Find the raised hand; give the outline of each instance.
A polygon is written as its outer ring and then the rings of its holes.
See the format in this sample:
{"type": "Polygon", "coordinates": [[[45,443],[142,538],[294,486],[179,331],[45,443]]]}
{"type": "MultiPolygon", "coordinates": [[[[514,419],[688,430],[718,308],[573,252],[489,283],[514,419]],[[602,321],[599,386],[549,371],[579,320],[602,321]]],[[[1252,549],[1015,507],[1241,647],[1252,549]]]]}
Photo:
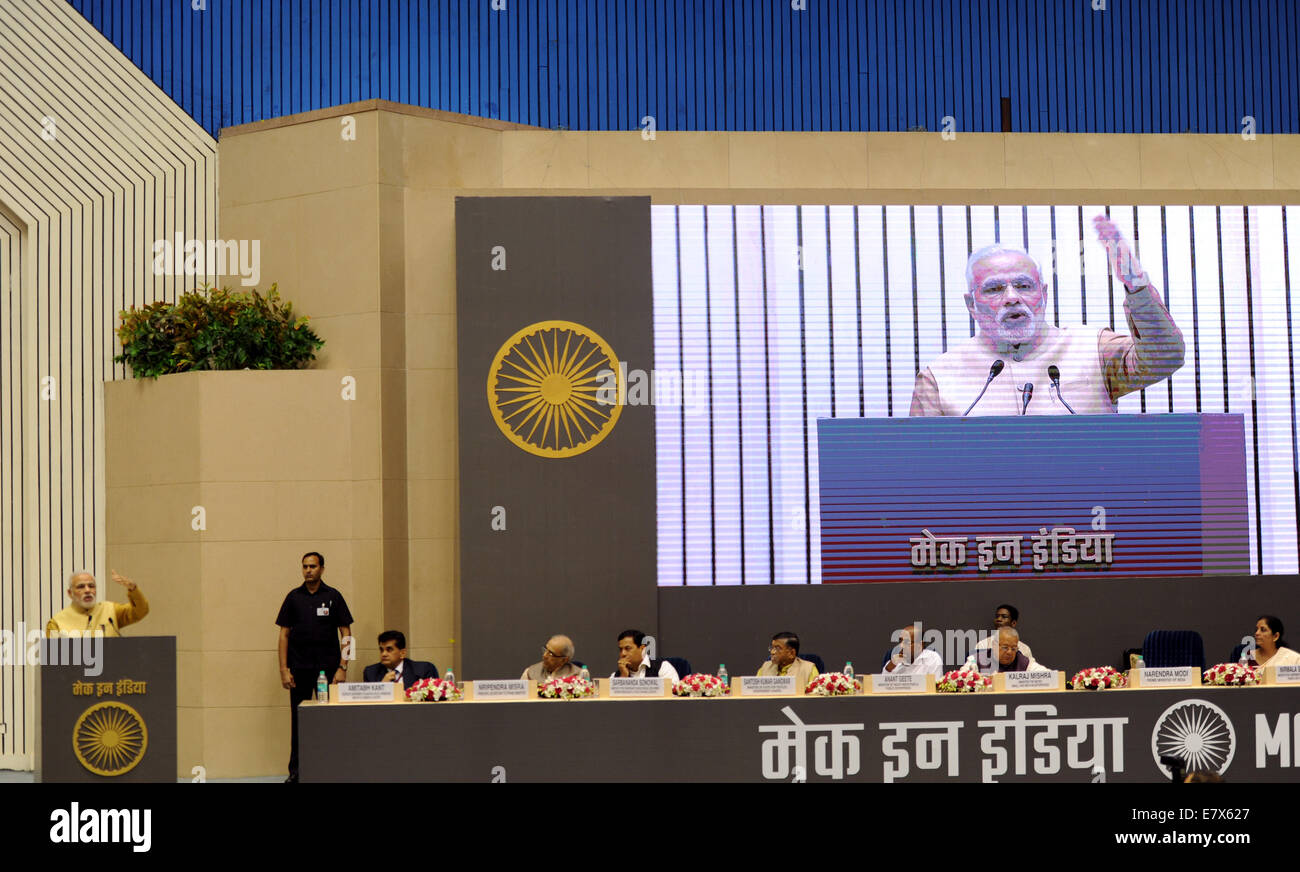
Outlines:
{"type": "Polygon", "coordinates": [[[1112,274],[1122,282],[1128,291],[1132,292],[1142,289],[1150,284],[1148,276],[1139,264],[1115,223],[1106,215],[1098,215],[1093,220],[1094,226],[1100,240],[1106,248],[1112,274]]]}
{"type": "Polygon", "coordinates": [[[130,579],[121,575],[115,570],[111,570],[111,579],[120,584],[129,591],[134,590],[136,586],[130,579]]]}

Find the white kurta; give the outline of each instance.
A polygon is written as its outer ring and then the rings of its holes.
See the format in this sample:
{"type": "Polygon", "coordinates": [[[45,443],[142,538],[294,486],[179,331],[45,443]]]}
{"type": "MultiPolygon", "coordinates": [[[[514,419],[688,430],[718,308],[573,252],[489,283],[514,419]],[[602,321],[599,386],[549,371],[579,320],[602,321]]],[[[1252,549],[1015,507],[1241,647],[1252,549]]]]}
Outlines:
{"type": "Polygon", "coordinates": [[[917,656],[913,662],[899,664],[891,671],[882,668],[881,674],[933,674],[937,676],[942,676],[944,672],[944,665],[942,659],[938,653],[931,649],[925,649],[917,656]]]}

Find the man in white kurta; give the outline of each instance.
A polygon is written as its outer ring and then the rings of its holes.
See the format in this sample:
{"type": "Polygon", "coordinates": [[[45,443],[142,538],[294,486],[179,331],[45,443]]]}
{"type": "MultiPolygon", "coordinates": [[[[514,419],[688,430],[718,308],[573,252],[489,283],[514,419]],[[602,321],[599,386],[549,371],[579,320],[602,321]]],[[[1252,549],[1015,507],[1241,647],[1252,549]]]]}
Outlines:
{"type": "Polygon", "coordinates": [[[1110,259],[1112,272],[1127,288],[1124,308],[1130,334],[1086,326],[1055,327],[1045,322],[1048,294],[1037,263],[1024,251],[1004,246],[989,246],[973,253],[968,262],[966,304],[979,329],[975,336],[957,343],[917,375],[910,414],[920,416],[1003,415],[1103,414],[1116,412],[1119,397],[1163,380],[1182,366],[1185,351],[1183,338],[1151,283],[1111,220],[1098,215],[1093,222],[1110,259]],[[990,370],[1000,360],[1001,370],[989,382],[990,370]],[[1059,390],[1049,373],[1053,367],[1059,372],[1059,390]],[[1027,406],[1025,385],[1034,385],[1027,406]],[[987,393],[979,397],[987,381],[987,393]]]}
{"type": "Polygon", "coordinates": [[[937,652],[924,648],[924,642],[916,626],[907,626],[895,632],[893,636],[898,641],[893,654],[883,667],[882,674],[933,674],[937,677],[943,676],[944,666],[941,656],[937,652]]]}

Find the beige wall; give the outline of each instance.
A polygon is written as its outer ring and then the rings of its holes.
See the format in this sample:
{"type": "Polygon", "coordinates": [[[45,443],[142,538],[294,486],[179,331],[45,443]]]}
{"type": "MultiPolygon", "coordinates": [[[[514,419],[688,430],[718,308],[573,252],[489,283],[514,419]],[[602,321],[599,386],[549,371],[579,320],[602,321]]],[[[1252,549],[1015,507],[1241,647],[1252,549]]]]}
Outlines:
{"type": "Polygon", "coordinates": [[[965,134],[946,142],[936,133],[661,133],[651,142],[634,133],[548,131],[371,101],[224,130],[220,142],[220,228],[223,239],[261,239],[263,285],[275,280],[327,341],[316,372],[207,374],[108,386],[109,485],[109,557],[139,567],[137,575],[168,580],[169,596],[155,596],[150,632],[177,632],[181,654],[181,774],[202,761],[212,777],[281,773],[287,753],[288,714],[275,671],[275,610],[296,577],[297,556],[312,547],[328,554],[327,579],[349,595],[364,664],[381,628],[405,629],[416,657],[458,667],[454,197],[466,195],[649,195],[657,203],[807,203],[1296,202],[1300,186],[1300,137],[965,134]],[[196,539],[189,529],[189,506],[207,504],[209,528],[196,539]],[[339,403],[339,380],[349,374],[358,380],[355,403],[339,403]],[[135,444],[156,444],[161,432],[170,448],[158,456],[135,444]],[[291,472],[270,459],[292,457],[291,472]],[[160,487],[143,495],[150,474],[160,487]],[[355,140],[341,135],[354,123],[355,140]]]}
{"type": "Polygon", "coordinates": [[[152,604],[148,618],[129,633],[178,637],[179,774],[188,777],[193,766],[204,765],[210,777],[261,775],[284,771],[289,749],[287,695],[278,685],[275,615],[287,592],[302,581],[298,559],[307,550],[319,550],[328,557],[324,579],[342,591],[356,619],[353,630],[358,639],[372,639],[381,629],[384,540],[372,421],[377,409],[359,385],[355,401],[344,400],[338,371],[190,373],[147,380],[109,382],[105,387],[109,566],[129,570],[152,604]],[[203,508],[203,529],[197,529],[196,507],[203,508]]]}

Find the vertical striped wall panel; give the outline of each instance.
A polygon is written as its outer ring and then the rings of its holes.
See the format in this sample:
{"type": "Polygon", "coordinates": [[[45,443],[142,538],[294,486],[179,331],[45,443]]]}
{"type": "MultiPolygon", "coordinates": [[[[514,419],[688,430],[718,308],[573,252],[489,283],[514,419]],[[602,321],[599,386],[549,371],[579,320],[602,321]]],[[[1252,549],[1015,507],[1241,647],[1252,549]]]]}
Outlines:
{"type": "MultiPolygon", "coordinates": [[[[820,583],[819,487],[816,420],[831,417],[907,417],[917,372],[975,330],[963,300],[969,252],[999,241],[1035,255],[1051,290],[1047,318],[1059,326],[1086,325],[1127,333],[1123,286],[1113,279],[1091,221],[1102,206],[674,206],[652,206],[656,384],[682,385],[655,403],[659,585],[820,583]]],[[[1186,342],[1185,364],[1170,377],[1119,399],[1118,413],[1236,413],[1244,416],[1252,573],[1293,574],[1300,570],[1300,445],[1297,441],[1296,363],[1300,334],[1294,325],[1294,284],[1300,275],[1299,208],[1288,206],[1112,206],[1106,208],[1163,297],[1186,342]]],[[[1050,402],[1041,382],[1038,402],[1050,402]]]]}
{"type": "Polygon", "coordinates": [[[947,115],[960,131],[1001,131],[1001,99],[1010,99],[1011,130],[1035,132],[1231,133],[1250,115],[1258,133],[1300,133],[1300,8],[1291,0],[1105,0],[1105,10],[1094,11],[1091,0],[806,0],[806,10],[793,9],[789,0],[496,0],[432,0],[66,0],[207,130],[373,98],[552,128],[634,130],[649,115],[662,130],[938,130],[947,115]]]}
{"type": "MultiPolygon", "coordinates": [[[[88,569],[101,581],[101,594],[112,595],[105,583],[104,463],[102,381],[126,376],[122,365],[114,365],[116,312],[127,307],[167,298],[216,276],[153,276],[151,250],[156,239],[216,237],[216,142],[62,0],[25,0],[0,4],[0,359],[0,626],[8,630],[40,626],[66,604],[65,579],[73,570],[88,569]]],[[[32,746],[29,676],[23,669],[0,664],[0,767],[30,767],[32,746]]]]}
{"type": "MultiPolygon", "coordinates": [[[[35,308],[23,305],[23,285],[24,247],[27,241],[20,222],[0,207],[0,389],[0,629],[15,631],[32,614],[30,588],[21,581],[28,577],[29,527],[23,519],[34,518],[34,467],[25,460],[34,447],[31,392],[20,389],[26,380],[23,317],[35,308]]],[[[0,765],[24,769],[29,747],[25,729],[27,703],[33,691],[30,670],[0,665],[0,720],[6,727],[0,738],[0,765]]]]}

